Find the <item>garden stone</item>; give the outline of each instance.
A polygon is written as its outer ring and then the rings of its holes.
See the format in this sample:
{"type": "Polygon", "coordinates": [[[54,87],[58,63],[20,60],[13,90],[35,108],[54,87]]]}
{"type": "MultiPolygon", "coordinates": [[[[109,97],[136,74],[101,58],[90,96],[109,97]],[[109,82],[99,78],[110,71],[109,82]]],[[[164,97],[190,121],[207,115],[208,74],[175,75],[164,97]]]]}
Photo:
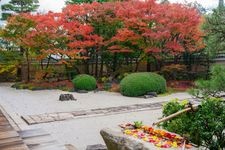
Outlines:
{"type": "Polygon", "coordinates": [[[76,101],[76,99],[74,98],[72,94],[60,94],[59,99],[61,101],[68,101],[72,100],[76,101]]]}
{"type": "Polygon", "coordinates": [[[150,95],[144,95],[145,100],[146,99],[150,98],[154,98],[154,96],[150,95]]]}
{"type": "Polygon", "coordinates": [[[146,96],[147,95],[149,95],[150,97],[150,95],[154,97],[157,97],[157,93],[155,92],[147,92],[146,96]]]}
{"type": "Polygon", "coordinates": [[[107,150],[107,147],[105,145],[99,144],[95,144],[97,145],[88,145],[86,149],[87,150],[107,150]]]}
{"type": "Polygon", "coordinates": [[[138,139],[133,138],[123,134],[121,131],[117,131],[107,128],[100,130],[100,133],[104,140],[108,150],[154,150],[157,148],[154,145],[140,140],[138,139]]]}
{"type": "Polygon", "coordinates": [[[80,93],[88,93],[88,91],[84,90],[78,90],[75,92],[80,93]]]}

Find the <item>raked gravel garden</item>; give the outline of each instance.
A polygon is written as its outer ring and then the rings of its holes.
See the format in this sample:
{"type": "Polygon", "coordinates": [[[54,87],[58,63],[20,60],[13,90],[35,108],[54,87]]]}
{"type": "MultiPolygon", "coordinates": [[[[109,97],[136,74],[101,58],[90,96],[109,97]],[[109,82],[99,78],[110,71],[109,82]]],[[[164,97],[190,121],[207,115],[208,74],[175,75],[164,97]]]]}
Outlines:
{"type": "Polygon", "coordinates": [[[72,144],[77,147],[77,149],[82,150],[86,149],[87,145],[104,144],[103,140],[99,134],[100,130],[107,127],[112,128],[118,128],[119,124],[140,120],[149,125],[158,120],[162,115],[162,108],[158,109],[129,112],[121,112],[117,114],[102,115],[100,116],[96,115],[70,119],[68,120],[51,122],[47,123],[43,123],[32,125],[27,125],[25,121],[21,119],[21,116],[26,115],[35,115],[48,113],[67,112],[90,109],[99,108],[116,107],[136,104],[140,104],[162,102],[167,102],[168,100],[176,98],[183,99],[191,98],[190,94],[184,93],[177,93],[166,96],[163,96],[149,99],[139,98],[135,98],[125,97],[118,93],[107,92],[101,91],[96,93],[92,92],[87,93],[83,94],[77,93],[72,93],[73,95],[78,101],[59,101],[59,95],[63,93],[70,93],[72,92],[65,92],[58,90],[45,90],[39,91],[21,90],[17,90],[9,86],[13,85],[9,83],[1,83],[0,86],[1,95],[0,96],[0,102],[5,111],[9,114],[18,126],[22,129],[41,128],[49,132],[56,139],[62,144],[72,144]]]}
{"type": "Polygon", "coordinates": [[[79,150],[97,150],[89,147],[98,144],[102,144],[104,150],[120,150],[190,149],[225,150],[225,68],[224,64],[225,60],[224,44],[225,30],[224,23],[225,13],[224,0],[219,0],[218,8],[210,11],[196,2],[185,2],[181,4],[174,3],[167,0],[144,0],[65,0],[65,6],[58,12],[44,12],[38,13],[39,0],[10,0],[0,5],[3,10],[1,19],[8,19],[0,28],[0,111],[1,118],[0,147],[12,146],[8,140],[12,140],[13,144],[19,143],[32,149],[36,146],[55,146],[59,148],[70,145],[79,150]],[[51,136],[61,144],[60,146],[54,145],[52,141],[45,141],[45,135],[51,136]],[[46,134],[38,130],[34,132],[25,130],[38,128],[44,129],[46,134]],[[11,139],[4,139],[10,135],[11,139]]]}

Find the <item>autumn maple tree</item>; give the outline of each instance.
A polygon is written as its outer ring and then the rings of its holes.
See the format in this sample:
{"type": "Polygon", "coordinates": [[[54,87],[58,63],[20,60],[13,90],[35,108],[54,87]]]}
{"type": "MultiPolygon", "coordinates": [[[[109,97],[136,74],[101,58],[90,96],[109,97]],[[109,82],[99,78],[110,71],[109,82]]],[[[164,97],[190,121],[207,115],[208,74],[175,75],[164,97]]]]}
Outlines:
{"type": "Polygon", "coordinates": [[[69,5],[64,9],[62,13],[63,19],[63,28],[67,31],[67,35],[69,40],[67,45],[67,49],[66,54],[70,59],[83,62],[85,66],[85,72],[89,74],[89,59],[93,59],[94,53],[98,51],[99,48],[102,44],[102,37],[94,33],[94,29],[92,25],[90,23],[90,17],[96,7],[97,7],[101,4],[95,3],[91,3],[93,4],[73,5],[69,5]]]}
{"type": "Polygon", "coordinates": [[[168,55],[179,55],[186,51],[192,52],[197,51],[203,47],[202,38],[202,33],[200,29],[200,25],[202,21],[200,14],[195,9],[176,4],[156,4],[154,0],[151,0],[146,2],[139,2],[135,1],[129,2],[125,2],[121,3],[122,6],[116,9],[116,13],[124,22],[125,27],[142,37],[142,39],[139,43],[139,48],[143,50],[147,54],[145,55],[151,56],[157,59],[163,56],[168,55]]]}
{"type": "Polygon", "coordinates": [[[74,66],[79,62],[85,65],[85,72],[93,74],[96,76],[102,76],[104,64],[110,72],[110,74],[118,70],[123,66],[133,66],[129,71],[137,71],[140,62],[146,60],[149,64],[152,59],[157,62],[163,61],[167,56],[179,56],[183,53],[187,52],[192,53],[198,51],[204,47],[202,40],[203,35],[200,29],[201,24],[203,20],[201,16],[196,9],[183,5],[166,3],[162,4],[157,3],[153,0],[146,1],[136,1],[106,2],[100,3],[96,2],[90,3],[67,5],[61,13],[54,13],[50,12],[46,14],[24,14],[13,16],[4,30],[5,35],[15,32],[11,37],[4,36],[22,48],[28,49],[36,54],[35,59],[39,61],[42,70],[47,70],[50,60],[55,60],[62,64],[74,66]],[[24,23],[20,24],[21,20],[15,20],[22,17],[24,23]],[[47,67],[42,64],[47,60],[47,67]],[[16,29],[19,25],[23,28],[16,29]],[[92,69],[90,72],[90,64],[92,69]]]}

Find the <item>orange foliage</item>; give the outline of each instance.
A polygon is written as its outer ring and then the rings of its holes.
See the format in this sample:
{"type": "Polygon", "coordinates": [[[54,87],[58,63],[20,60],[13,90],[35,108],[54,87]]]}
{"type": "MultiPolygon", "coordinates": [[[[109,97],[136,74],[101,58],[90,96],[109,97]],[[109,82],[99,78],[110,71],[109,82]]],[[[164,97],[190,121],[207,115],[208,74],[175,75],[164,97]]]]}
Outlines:
{"type": "Polygon", "coordinates": [[[203,20],[199,13],[195,9],[177,4],[159,4],[154,1],[156,0],[139,1],[133,0],[131,1],[115,2],[99,3],[95,2],[90,4],[74,5],[69,5],[64,8],[62,13],[56,13],[50,12],[46,14],[37,14],[33,15],[29,14],[21,14],[20,16],[14,16],[8,20],[8,25],[13,24],[18,27],[28,29],[24,31],[25,33],[16,35],[9,38],[9,40],[17,41],[17,44],[37,51],[37,59],[41,60],[48,56],[57,55],[59,59],[64,59],[61,62],[79,59],[88,59],[88,49],[93,48],[97,50],[102,46],[106,46],[110,52],[123,53],[130,53],[136,50],[143,51],[143,53],[152,54],[154,55],[162,53],[172,55],[176,55],[184,52],[185,51],[195,52],[204,47],[202,38],[203,34],[200,29],[200,26],[203,20]],[[121,22],[122,26],[111,39],[107,39],[96,34],[92,25],[92,22],[106,22],[121,22]],[[18,21],[18,17],[21,17],[25,21],[18,21]],[[28,26],[29,20],[32,25],[31,27],[28,26]]]}

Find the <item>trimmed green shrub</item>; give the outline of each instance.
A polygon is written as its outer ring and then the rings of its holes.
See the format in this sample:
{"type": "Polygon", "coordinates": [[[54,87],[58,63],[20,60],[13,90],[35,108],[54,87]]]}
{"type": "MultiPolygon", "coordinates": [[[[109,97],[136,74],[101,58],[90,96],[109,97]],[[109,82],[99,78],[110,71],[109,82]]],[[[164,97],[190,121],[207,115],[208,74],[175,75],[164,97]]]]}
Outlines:
{"type": "Polygon", "coordinates": [[[120,84],[120,91],[122,95],[127,96],[134,97],[138,96],[142,96],[148,93],[149,92],[163,93],[166,92],[166,80],[161,76],[155,73],[152,73],[144,72],[142,73],[133,73],[129,75],[128,75],[123,79],[122,80],[120,84]]]}
{"type": "Polygon", "coordinates": [[[96,89],[97,84],[96,79],[92,76],[86,74],[83,74],[79,75],[75,76],[75,77],[72,81],[76,90],[85,90],[90,91],[96,89]]]}

